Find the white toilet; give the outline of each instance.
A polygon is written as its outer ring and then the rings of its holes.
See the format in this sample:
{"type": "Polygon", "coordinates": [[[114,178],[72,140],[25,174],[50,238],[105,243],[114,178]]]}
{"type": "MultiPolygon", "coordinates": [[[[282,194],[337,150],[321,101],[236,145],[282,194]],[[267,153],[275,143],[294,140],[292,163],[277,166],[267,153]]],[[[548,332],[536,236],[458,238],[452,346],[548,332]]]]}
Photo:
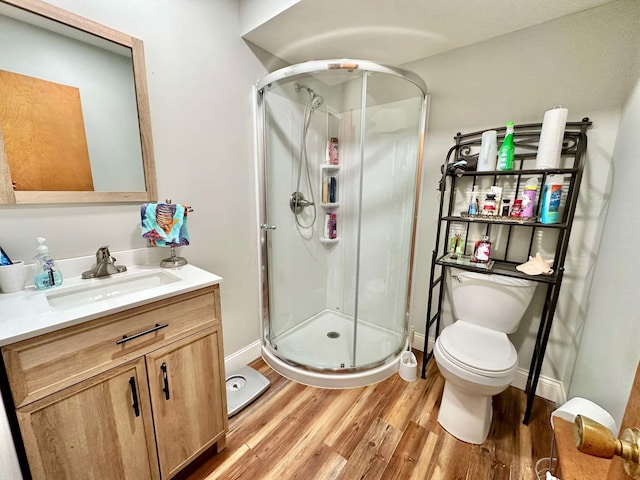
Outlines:
{"type": "Polygon", "coordinates": [[[460,440],[474,444],[482,444],[488,436],[493,414],[492,396],[502,392],[512,383],[517,366],[517,351],[506,335],[515,332],[533,296],[537,283],[522,279],[450,269],[451,274],[448,280],[456,321],[441,332],[434,345],[434,356],[438,367],[445,380],[444,390],[437,421],[445,430],[460,440]]]}

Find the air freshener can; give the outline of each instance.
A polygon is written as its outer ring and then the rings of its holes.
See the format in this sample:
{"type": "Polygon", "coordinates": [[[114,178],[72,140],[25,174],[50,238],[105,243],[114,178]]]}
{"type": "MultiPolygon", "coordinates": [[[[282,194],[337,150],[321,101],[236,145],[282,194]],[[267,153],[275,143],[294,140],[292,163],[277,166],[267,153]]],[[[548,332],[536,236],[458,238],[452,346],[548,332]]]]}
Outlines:
{"type": "Polygon", "coordinates": [[[531,187],[525,186],[523,193],[521,217],[526,218],[533,217],[535,204],[537,187],[531,187]]]}

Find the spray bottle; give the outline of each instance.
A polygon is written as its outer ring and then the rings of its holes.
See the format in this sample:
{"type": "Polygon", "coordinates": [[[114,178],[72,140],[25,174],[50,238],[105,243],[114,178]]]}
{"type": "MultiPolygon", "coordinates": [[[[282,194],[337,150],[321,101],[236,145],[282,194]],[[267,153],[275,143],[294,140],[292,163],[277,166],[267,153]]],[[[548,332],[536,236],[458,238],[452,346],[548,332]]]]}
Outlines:
{"type": "Polygon", "coordinates": [[[498,155],[497,170],[502,171],[507,171],[513,169],[515,149],[514,140],[514,122],[511,121],[506,123],[506,133],[502,144],[499,150],[498,155]]]}

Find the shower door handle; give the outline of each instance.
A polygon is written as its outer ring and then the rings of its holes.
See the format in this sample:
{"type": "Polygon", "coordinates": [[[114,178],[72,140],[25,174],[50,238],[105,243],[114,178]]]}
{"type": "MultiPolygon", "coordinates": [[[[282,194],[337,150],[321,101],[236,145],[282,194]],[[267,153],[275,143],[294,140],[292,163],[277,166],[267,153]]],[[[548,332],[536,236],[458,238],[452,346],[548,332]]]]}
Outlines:
{"type": "Polygon", "coordinates": [[[261,223],[260,228],[263,230],[274,230],[276,229],[276,225],[262,224],[261,223]]]}

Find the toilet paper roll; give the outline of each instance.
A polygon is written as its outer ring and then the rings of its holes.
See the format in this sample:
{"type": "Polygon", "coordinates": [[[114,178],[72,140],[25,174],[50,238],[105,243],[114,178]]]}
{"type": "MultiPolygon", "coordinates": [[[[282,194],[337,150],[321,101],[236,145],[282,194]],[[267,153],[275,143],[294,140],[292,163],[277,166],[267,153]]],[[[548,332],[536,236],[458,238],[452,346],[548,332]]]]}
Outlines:
{"type": "Polygon", "coordinates": [[[560,157],[568,112],[567,108],[555,107],[545,112],[541,129],[540,138],[536,158],[535,166],[537,169],[556,168],[559,166],[560,157]]]}
{"type": "Polygon", "coordinates": [[[554,428],[554,418],[557,417],[572,423],[574,422],[577,415],[583,415],[599,423],[610,430],[615,437],[618,433],[618,429],[614,420],[608,412],[593,402],[589,400],[579,397],[574,397],[552,412],[550,420],[552,428],[554,428]]]}

